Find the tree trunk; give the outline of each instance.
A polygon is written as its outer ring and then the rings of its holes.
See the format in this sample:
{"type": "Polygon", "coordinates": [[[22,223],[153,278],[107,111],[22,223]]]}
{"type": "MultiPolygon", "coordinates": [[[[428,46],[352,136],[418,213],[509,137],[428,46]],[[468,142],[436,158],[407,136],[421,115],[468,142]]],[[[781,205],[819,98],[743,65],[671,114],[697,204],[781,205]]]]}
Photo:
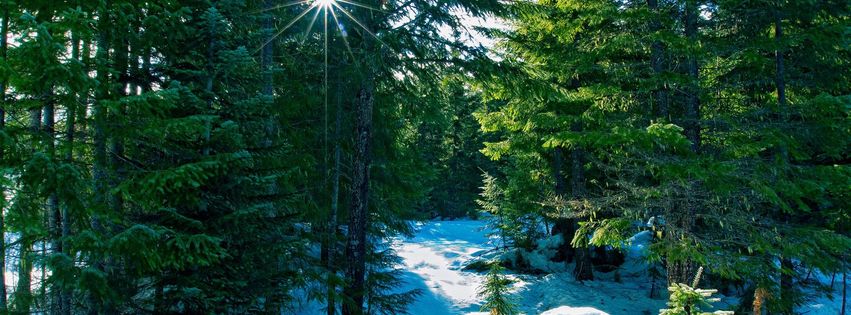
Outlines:
{"type": "MultiPolygon", "coordinates": [[[[558,234],[562,235],[564,243],[558,249],[555,260],[562,260],[566,263],[572,262],[576,251],[571,244],[573,238],[575,233],[574,224],[575,219],[560,216],[555,219],[554,226],[552,230],[553,235],[558,234]]],[[[560,202],[564,202],[566,197],[566,185],[564,181],[563,168],[563,149],[560,147],[555,147],[553,154],[553,175],[555,183],[554,193],[560,202]]],[[[565,209],[560,209],[562,213],[565,209]]]]}
{"type": "MultiPolygon", "coordinates": [[[[696,154],[700,153],[701,144],[700,103],[699,97],[700,91],[698,56],[693,47],[691,47],[686,59],[686,70],[690,80],[685,87],[684,130],[685,136],[691,143],[690,150],[696,154]]],[[[691,231],[693,223],[693,206],[689,201],[675,205],[675,213],[670,213],[668,217],[670,228],[667,234],[672,242],[679,242],[682,235],[691,231]]],[[[676,283],[688,284],[693,272],[694,267],[692,262],[688,260],[676,261],[666,261],[668,287],[676,283]]],[[[698,28],[699,10],[696,0],[686,0],[684,15],[685,35],[692,46],[698,46],[698,28]]]]}
{"type": "MultiPolygon", "coordinates": [[[[104,103],[108,100],[110,94],[109,87],[109,70],[108,66],[109,60],[109,19],[110,1],[104,1],[101,6],[98,13],[98,33],[96,59],[97,66],[96,73],[96,78],[99,84],[96,90],[92,112],[93,118],[93,143],[94,147],[92,168],[93,186],[93,203],[94,213],[91,220],[92,229],[99,233],[106,233],[101,218],[108,206],[109,194],[108,195],[109,180],[108,176],[107,135],[106,127],[107,109],[104,103]]],[[[87,313],[94,315],[104,313],[112,313],[99,301],[100,297],[89,291],[86,304],[87,313]]],[[[108,257],[96,257],[92,264],[96,268],[105,273],[110,273],[107,267],[108,257]]]]}
{"type": "MultiPolygon", "coordinates": [[[[782,18],[778,4],[776,4],[775,9],[773,13],[775,32],[774,40],[776,45],[775,54],[775,82],[778,100],[778,109],[781,123],[785,123],[786,117],[786,91],[784,62],[784,58],[782,46],[783,36],[782,18]]],[[[794,277],[795,273],[795,267],[790,257],[781,257],[780,294],[781,314],[793,314],[795,303],[794,277]]],[[[788,159],[788,151],[784,144],[780,150],[781,158],[785,163],[788,159]]]]}
{"type": "MultiPolygon", "coordinates": [[[[59,202],[57,193],[54,188],[49,195],[47,200],[46,219],[48,226],[48,237],[51,248],[45,251],[45,260],[51,252],[62,252],[62,245],[60,241],[61,233],[61,217],[59,207],[59,202]]],[[[48,91],[46,94],[47,99],[44,107],[43,120],[45,142],[47,154],[51,161],[57,162],[55,151],[55,105],[52,91],[48,91]]],[[[43,298],[49,299],[48,304],[50,313],[55,313],[58,309],[61,298],[60,289],[56,284],[52,284],[50,288],[50,295],[43,298]]],[[[46,270],[46,266],[42,266],[42,271],[46,270]]],[[[42,288],[47,287],[42,284],[42,288]]],[[[45,281],[44,275],[42,281],[45,281]]]]}
{"type": "MultiPolygon", "coordinates": [[[[584,151],[578,147],[571,150],[571,186],[574,199],[582,198],[585,194],[584,161],[584,151]]],[[[577,281],[594,280],[593,269],[589,246],[586,239],[583,239],[578,242],[579,247],[576,247],[575,266],[573,274],[577,281]]],[[[573,220],[574,230],[579,230],[579,219],[573,220]]],[[[575,131],[581,131],[581,125],[577,124],[571,128],[575,131]]]]}
{"type": "Polygon", "coordinates": [[[330,212],[328,220],[328,231],[326,244],[327,250],[326,264],[328,271],[327,286],[327,315],[336,315],[336,286],[334,283],[336,276],[336,268],[334,260],[337,247],[337,219],[340,183],[341,167],[341,151],[342,105],[342,97],[343,81],[342,76],[338,76],[337,80],[334,142],[333,171],[331,181],[332,188],[331,197],[330,212]]]}
{"type": "MultiPolygon", "coordinates": [[[[654,40],[651,47],[651,66],[655,77],[658,80],[664,72],[664,62],[665,56],[664,46],[662,42],[658,40],[654,40]]],[[[663,85],[662,87],[656,87],[653,92],[655,104],[655,114],[659,119],[668,120],[669,118],[668,107],[667,86],[663,85]]],[[[647,0],[648,7],[653,14],[654,15],[653,22],[651,22],[651,29],[658,32],[662,28],[658,19],[662,17],[659,13],[658,0],[647,0]]]]}
{"type": "MultiPolygon", "coordinates": [[[[17,287],[14,294],[13,305],[14,311],[20,313],[29,313],[31,310],[32,297],[33,299],[31,288],[32,284],[33,252],[33,236],[26,233],[21,233],[19,244],[20,242],[18,269],[18,278],[17,287]]],[[[31,145],[31,149],[34,153],[38,147],[41,126],[42,112],[40,108],[29,109],[30,115],[29,129],[32,135],[31,145]]]]}
{"type": "MultiPolygon", "coordinates": [[[[699,96],[700,90],[698,57],[696,53],[692,51],[688,55],[686,63],[688,75],[691,79],[686,88],[685,129],[686,137],[690,140],[692,144],[691,148],[693,152],[699,152],[701,145],[701,136],[700,132],[701,128],[700,119],[700,103],[699,96]]],[[[695,0],[687,0],[685,12],[685,35],[693,47],[698,44],[697,32],[698,28],[699,10],[695,0]]]]}
{"type": "Polygon", "coordinates": [[[791,259],[785,257],[781,258],[781,262],[780,289],[780,294],[781,314],[786,314],[790,315],[794,313],[795,297],[794,279],[795,271],[795,267],[791,259]]]}
{"type": "Polygon", "coordinates": [[[355,159],[353,165],[352,190],[352,196],[348,224],[348,233],[346,247],[346,257],[349,261],[346,276],[347,281],[344,291],[345,296],[350,299],[350,303],[344,303],[343,315],[359,315],[363,313],[365,271],[366,245],[366,231],[368,224],[369,169],[371,164],[370,147],[374,99],[373,90],[373,80],[371,73],[358,92],[355,104],[357,109],[357,123],[355,145],[355,159]]]}
{"type": "MultiPolygon", "coordinates": [[[[113,97],[122,98],[128,95],[128,79],[130,47],[129,40],[129,26],[122,25],[117,31],[115,38],[114,60],[115,82],[114,86],[113,97]]],[[[124,161],[124,138],[121,134],[116,132],[110,139],[110,161],[113,174],[110,183],[110,189],[114,189],[118,186],[125,176],[124,161]]],[[[127,115],[125,106],[119,103],[116,112],[108,116],[111,126],[115,130],[122,130],[122,125],[127,115]]],[[[121,194],[109,194],[111,208],[114,214],[119,214],[123,212],[124,205],[124,201],[121,194]]]]}

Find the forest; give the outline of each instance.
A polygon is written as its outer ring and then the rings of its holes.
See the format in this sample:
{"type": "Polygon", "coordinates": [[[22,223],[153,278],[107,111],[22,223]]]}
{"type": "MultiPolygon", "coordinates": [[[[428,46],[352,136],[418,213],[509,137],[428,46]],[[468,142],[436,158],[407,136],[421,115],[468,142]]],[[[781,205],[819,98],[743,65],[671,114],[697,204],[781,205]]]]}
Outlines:
{"type": "Polygon", "coordinates": [[[0,246],[0,314],[257,314],[352,315],[375,314],[605,315],[792,314],[845,315],[851,241],[851,0],[0,0],[0,246]]]}

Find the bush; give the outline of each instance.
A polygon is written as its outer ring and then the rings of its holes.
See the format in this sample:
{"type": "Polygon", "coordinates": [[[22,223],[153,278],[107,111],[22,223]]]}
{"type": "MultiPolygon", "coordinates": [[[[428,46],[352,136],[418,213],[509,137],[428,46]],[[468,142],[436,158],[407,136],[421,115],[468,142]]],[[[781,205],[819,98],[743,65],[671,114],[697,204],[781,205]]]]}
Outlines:
{"type": "Polygon", "coordinates": [[[702,266],[698,271],[692,286],[685,284],[677,283],[668,288],[670,295],[668,304],[669,308],[660,310],[660,315],[709,315],[713,314],[722,315],[731,315],[735,313],[731,311],[716,311],[711,313],[703,310],[703,308],[711,308],[714,302],[720,301],[719,298],[710,297],[718,291],[714,289],[700,289],[696,288],[699,282],[703,270],[702,266]]]}

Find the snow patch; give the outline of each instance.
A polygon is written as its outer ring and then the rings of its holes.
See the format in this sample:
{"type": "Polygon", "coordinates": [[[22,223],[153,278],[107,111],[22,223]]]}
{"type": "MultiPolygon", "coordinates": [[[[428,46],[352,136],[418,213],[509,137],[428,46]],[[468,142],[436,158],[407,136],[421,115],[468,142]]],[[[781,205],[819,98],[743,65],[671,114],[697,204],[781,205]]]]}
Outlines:
{"type": "Polygon", "coordinates": [[[591,307],[576,307],[562,306],[560,307],[545,311],[540,315],[608,315],[610,314],[591,307]]]}

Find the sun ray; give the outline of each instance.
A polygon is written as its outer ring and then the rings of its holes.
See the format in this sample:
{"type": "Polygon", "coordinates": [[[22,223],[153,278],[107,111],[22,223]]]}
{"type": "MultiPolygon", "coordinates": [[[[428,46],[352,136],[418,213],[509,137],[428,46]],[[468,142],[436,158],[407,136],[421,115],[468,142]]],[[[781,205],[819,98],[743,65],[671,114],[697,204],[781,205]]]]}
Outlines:
{"type": "Polygon", "coordinates": [[[320,12],[324,10],[324,6],[317,5],[316,8],[317,8],[314,14],[302,40],[300,44],[303,45],[307,38],[310,34],[315,23],[320,12]]]}
{"type": "Polygon", "coordinates": [[[286,25],[273,36],[270,38],[262,45],[256,50],[253,52],[256,53],[286,31],[290,27],[312,10],[312,9],[318,5],[318,1],[313,1],[307,9],[297,16],[286,25]]]}
{"type": "Polygon", "coordinates": [[[350,13],[338,4],[335,1],[331,4],[337,8],[351,20],[354,22],[374,38],[382,45],[391,50],[393,49],[382,40],[374,33],[370,30],[361,22],[350,13]]]}
{"type": "Polygon", "coordinates": [[[381,9],[377,8],[364,4],[353,1],[347,0],[337,0],[335,1],[340,2],[364,8],[371,10],[380,12],[384,13],[388,13],[386,11],[381,9]]]}

